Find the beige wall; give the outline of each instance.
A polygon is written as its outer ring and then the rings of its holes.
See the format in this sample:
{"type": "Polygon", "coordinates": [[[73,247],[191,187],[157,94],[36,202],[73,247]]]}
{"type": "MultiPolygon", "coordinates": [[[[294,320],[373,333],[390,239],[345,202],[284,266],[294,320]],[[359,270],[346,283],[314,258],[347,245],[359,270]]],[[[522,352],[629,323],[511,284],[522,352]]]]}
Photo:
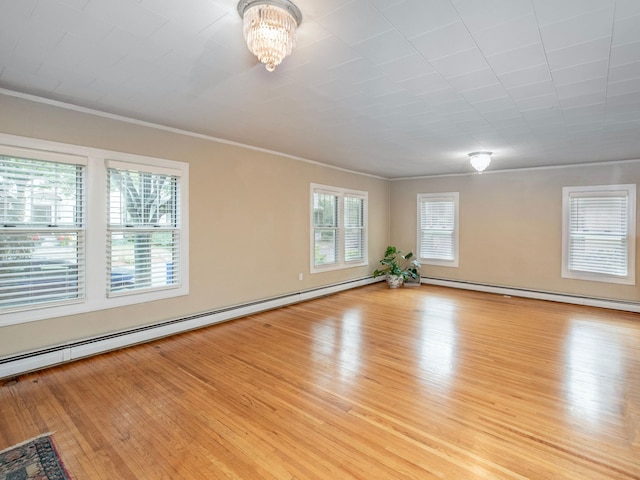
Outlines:
{"type": "Polygon", "coordinates": [[[416,249],[417,193],[459,192],[459,268],[423,266],[422,276],[527,289],[632,301],[640,301],[639,287],[565,279],[561,278],[562,234],[562,187],[571,186],[640,183],[640,161],[605,165],[501,172],[395,181],[391,182],[391,241],[404,250],[416,249]]]}
{"type": "Polygon", "coordinates": [[[423,266],[423,276],[504,286],[633,301],[640,301],[639,287],[561,279],[561,194],[563,186],[632,183],[640,182],[640,162],[607,165],[430,178],[390,182],[226,144],[104,118],[0,94],[0,132],[34,138],[183,161],[190,163],[190,294],[185,297],[0,328],[0,358],[37,349],[261,299],[367,276],[373,271],[389,240],[404,250],[416,249],[416,194],[455,191],[460,192],[460,267],[456,268],[423,266]],[[309,186],[312,182],[369,191],[369,266],[309,275],[309,186]],[[298,272],[304,273],[304,281],[298,281],[298,272]]]}
{"type": "Polygon", "coordinates": [[[81,113],[8,96],[0,95],[0,132],[28,137],[190,162],[190,294],[184,297],[0,328],[0,358],[37,349],[220,308],[367,276],[374,270],[379,256],[388,242],[389,222],[389,181],[345,172],[280,156],[81,113]],[[309,275],[309,186],[312,182],[367,191],[369,195],[369,266],[309,275]],[[304,273],[303,281],[297,280],[300,272],[304,273]]]}

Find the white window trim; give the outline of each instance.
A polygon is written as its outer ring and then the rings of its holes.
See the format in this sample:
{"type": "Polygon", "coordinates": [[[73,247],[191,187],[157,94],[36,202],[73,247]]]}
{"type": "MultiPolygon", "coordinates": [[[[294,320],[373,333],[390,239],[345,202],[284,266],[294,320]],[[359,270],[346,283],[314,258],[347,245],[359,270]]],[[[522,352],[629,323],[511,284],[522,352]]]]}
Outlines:
{"type": "Polygon", "coordinates": [[[428,265],[441,266],[456,268],[459,266],[459,192],[444,192],[442,193],[426,193],[417,195],[417,209],[416,250],[420,264],[428,265]],[[421,247],[421,204],[423,199],[437,199],[440,198],[454,201],[454,217],[453,254],[453,260],[447,260],[424,258],[420,257],[421,247]]]}
{"type": "Polygon", "coordinates": [[[636,184],[619,184],[617,185],[582,186],[572,187],[563,187],[562,208],[562,265],[561,274],[562,278],[583,280],[588,281],[629,285],[635,285],[635,271],[636,267],[635,260],[636,230],[636,184]],[[628,235],[627,239],[628,251],[628,263],[627,267],[628,275],[624,277],[595,273],[576,272],[569,269],[569,240],[570,194],[577,192],[585,193],[602,192],[613,192],[615,191],[627,191],[629,202],[627,215],[628,235]]]}
{"type": "Polygon", "coordinates": [[[86,196],[85,213],[86,247],[86,299],[77,303],[55,306],[50,305],[32,306],[24,309],[0,313],[0,327],[58,317],[83,313],[148,302],[186,295],[189,293],[189,163],[176,161],[43,140],[34,139],[6,134],[0,134],[0,152],[20,152],[28,157],[59,161],[66,156],[85,157],[87,166],[85,192],[86,196]],[[141,292],[129,295],[108,297],[104,285],[107,274],[106,260],[107,236],[106,182],[107,171],[105,163],[106,159],[180,172],[182,187],[180,191],[181,221],[181,235],[182,247],[180,251],[181,273],[182,277],[180,287],[155,291],[141,292]]]}
{"type": "Polygon", "coordinates": [[[312,274],[368,265],[368,192],[311,183],[310,188],[310,274],[312,274]],[[338,262],[320,266],[315,266],[315,248],[314,235],[315,231],[314,220],[314,193],[325,193],[335,195],[339,197],[339,224],[337,229],[339,233],[340,241],[338,247],[338,262]],[[345,244],[344,239],[344,196],[358,197],[364,199],[364,232],[363,259],[348,262],[344,261],[345,254],[344,249],[345,244]]]}

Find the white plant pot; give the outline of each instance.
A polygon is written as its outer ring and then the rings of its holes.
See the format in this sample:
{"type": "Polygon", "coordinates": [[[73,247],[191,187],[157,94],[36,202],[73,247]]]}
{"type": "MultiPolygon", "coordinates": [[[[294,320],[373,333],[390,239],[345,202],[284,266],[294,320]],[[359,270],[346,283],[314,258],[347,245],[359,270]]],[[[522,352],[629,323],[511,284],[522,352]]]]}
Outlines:
{"type": "Polygon", "coordinates": [[[391,275],[387,275],[386,278],[389,288],[398,288],[402,286],[404,282],[404,280],[403,276],[391,275]]]}

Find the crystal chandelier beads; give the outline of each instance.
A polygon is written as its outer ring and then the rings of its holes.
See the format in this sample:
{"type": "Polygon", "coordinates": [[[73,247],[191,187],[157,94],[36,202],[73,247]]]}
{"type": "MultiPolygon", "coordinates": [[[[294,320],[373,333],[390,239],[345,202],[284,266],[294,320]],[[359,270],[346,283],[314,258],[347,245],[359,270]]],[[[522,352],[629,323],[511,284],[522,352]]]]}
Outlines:
{"type": "Polygon", "coordinates": [[[256,55],[261,63],[265,64],[267,70],[271,72],[281,63],[283,59],[291,53],[295,44],[297,27],[301,20],[301,14],[297,7],[287,0],[242,0],[238,5],[238,11],[243,19],[243,32],[249,50],[256,55]]]}

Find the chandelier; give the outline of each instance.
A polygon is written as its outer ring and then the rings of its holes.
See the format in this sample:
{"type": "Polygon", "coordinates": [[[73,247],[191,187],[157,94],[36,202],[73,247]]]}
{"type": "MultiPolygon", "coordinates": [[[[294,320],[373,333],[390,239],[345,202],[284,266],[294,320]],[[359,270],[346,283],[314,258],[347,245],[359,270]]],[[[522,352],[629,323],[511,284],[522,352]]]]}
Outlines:
{"type": "Polygon", "coordinates": [[[493,152],[483,151],[479,151],[477,152],[473,152],[468,154],[470,158],[470,162],[473,167],[479,172],[477,173],[482,173],[489,165],[491,161],[491,156],[493,152]]]}
{"type": "Polygon", "coordinates": [[[265,66],[269,72],[273,72],[276,66],[280,64],[291,52],[296,40],[296,30],[302,20],[302,15],[298,7],[288,0],[241,0],[238,4],[238,11],[243,21],[243,33],[249,49],[265,66]]]}

